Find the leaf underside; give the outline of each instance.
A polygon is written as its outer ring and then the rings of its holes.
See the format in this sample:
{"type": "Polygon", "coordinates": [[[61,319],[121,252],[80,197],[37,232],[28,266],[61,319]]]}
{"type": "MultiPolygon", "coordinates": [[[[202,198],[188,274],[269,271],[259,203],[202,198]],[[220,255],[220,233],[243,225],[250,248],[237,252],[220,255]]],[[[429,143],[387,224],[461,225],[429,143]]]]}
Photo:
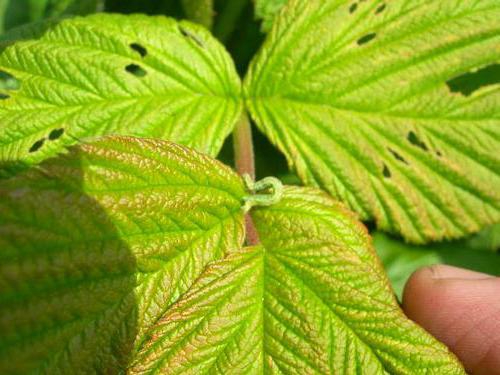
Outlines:
{"type": "Polygon", "coordinates": [[[137,347],[145,340],[144,329],[154,324],[168,306],[187,291],[209,262],[222,257],[232,249],[240,249],[243,239],[243,217],[241,203],[244,191],[241,179],[227,167],[214,160],[190,150],[164,141],[123,138],[109,138],[71,149],[69,154],[44,162],[41,166],[0,183],[0,374],[48,373],[57,374],[116,373],[127,367],[137,347]]]}
{"type": "Polygon", "coordinates": [[[289,162],[306,184],[319,186],[345,202],[365,220],[375,220],[379,228],[402,235],[406,240],[418,243],[447,238],[458,238],[500,220],[500,180],[500,86],[495,75],[472,91],[457,92],[450,81],[479,70],[496,72],[500,60],[500,3],[496,0],[462,1],[396,0],[392,1],[290,0],[279,14],[264,46],[251,65],[245,84],[245,93],[252,116],[261,130],[283,151],[289,162]]]}
{"type": "Polygon", "coordinates": [[[180,22],[163,17],[133,16],[102,14],[81,18],[75,18],[51,25],[38,38],[5,45],[0,55],[0,71],[7,73],[19,81],[20,89],[4,91],[0,109],[0,163],[5,165],[18,163],[33,164],[58,153],[66,146],[88,137],[109,134],[119,134],[168,139],[215,156],[240,116],[242,105],[239,97],[241,84],[229,55],[205,28],[184,21],[180,22]]]}
{"type": "Polygon", "coordinates": [[[130,371],[134,374],[196,374],[205,373],[228,374],[348,374],[360,373],[381,374],[385,372],[403,374],[462,374],[463,370],[444,346],[438,343],[405,317],[397,306],[373,251],[366,230],[343,208],[318,191],[301,188],[287,188],[283,202],[269,208],[256,209],[253,215],[263,246],[242,249],[210,264],[189,291],[170,307],[148,332],[149,339],[138,354],[130,371]]]}
{"type": "Polygon", "coordinates": [[[309,188],[286,188],[282,202],[272,207],[255,209],[253,217],[263,245],[244,249],[243,198],[246,194],[242,181],[233,171],[207,156],[165,141],[115,137],[71,148],[69,152],[0,183],[0,373],[16,374],[35,373],[65,374],[78,373],[204,373],[232,374],[255,373],[395,373],[460,374],[461,367],[443,345],[405,318],[396,303],[373,250],[367,232],[348,211],[322,193],[309,188]]]}

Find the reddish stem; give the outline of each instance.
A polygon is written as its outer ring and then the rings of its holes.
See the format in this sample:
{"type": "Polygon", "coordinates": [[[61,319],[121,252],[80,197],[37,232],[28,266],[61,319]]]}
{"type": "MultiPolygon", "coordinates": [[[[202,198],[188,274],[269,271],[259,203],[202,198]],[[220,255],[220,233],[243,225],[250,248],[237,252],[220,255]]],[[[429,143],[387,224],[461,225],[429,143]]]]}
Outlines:
{"type": "MultiPolygon", "coordinates": [[[[255,169],[253,143],[251,126],[248,117],[244,113],[233,134],[233,140],[236,170],[240,175],[247,174],[255,181],[255,169]]],[[[249,212],[245,215],[246,241],[247,245],[253,246],[260,243],[259,237],[251,216],[249,212]]]]}

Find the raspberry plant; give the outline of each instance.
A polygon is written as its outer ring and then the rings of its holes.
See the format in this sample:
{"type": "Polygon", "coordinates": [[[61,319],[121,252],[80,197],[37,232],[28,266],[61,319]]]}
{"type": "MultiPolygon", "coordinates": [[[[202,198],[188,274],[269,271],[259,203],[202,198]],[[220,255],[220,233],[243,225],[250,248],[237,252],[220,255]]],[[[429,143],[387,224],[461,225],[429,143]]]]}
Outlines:
{"type": "MultiPolygon", "coordinates": [[[[264,19],[265,40],[242,80],[229,53],[209,28],[225,40],[232,27],[213,22],[213,1],[193,0],[170,6],[198,23],[161,16],[107,14],[67,17],[70,13],[88,14],[99,5],[95,0],[75,9],[70,0],[45,15],[53,17],[7,32],[2,37],[0,68],[3,77],[0,110],[0,338],[0,374],[175,373],[251,374],[255,373],[342,374],[461,374],[465,371],[448,349],[404,316],[373,247],[371,237],[361,221],[373,221],[378,230],[395,234],[414,244],[462,238],[500,221],[500,88],[498,84],[500,56],[500,3],[496,0],[330,0],[255,1],[256,14],[264,19]],[[251,122],[280,150],[304,186],[284,186],[274,177],[255,182],[254,151],[251,122]],[[234,169],[215,159],[231,134],[234,147],[234,169]]],[[[221,16],[230,25],[231,15],[241,2],[234,1],[221,16]]]]}

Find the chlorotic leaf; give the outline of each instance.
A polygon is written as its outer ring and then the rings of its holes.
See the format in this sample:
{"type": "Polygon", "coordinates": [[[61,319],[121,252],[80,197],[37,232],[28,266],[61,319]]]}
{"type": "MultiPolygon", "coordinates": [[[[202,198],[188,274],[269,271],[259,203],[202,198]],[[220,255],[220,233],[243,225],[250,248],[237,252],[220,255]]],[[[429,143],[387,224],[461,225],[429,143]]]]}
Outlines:
{"type": "Polygon", "coordinates": [[[282,7],[286,4],[287,0],[254,0],[255,10],[255,14],[258,19],[262,19],[262,24],[261,29],[266,32],[269,31],[275,18],[282,7]]]}
{"type": "Polygon", "coordinates": [[[447,238],[459,238],[500,220],[500,143],[500,36],[500,3],[496,0],[462,1],[396,0],[390,1],[290,0],[280,13],[262,49],[251,65],[245,84],[245,93],[250,111],[259,128],[284,152],[290,164],[306,184],[320,186],[361,214],[363,220],[375,220],[379,229],[401,234],[409,241],[418,243],[447,238]]]}
{"type": "Polygon", "coordinates": [[[66,146],[84,138],[108,134],[133,135],[171,140],[212,155],[217,154],[225,138],[231,131],[241,112],[240,81],[233,64],[224,48],[203,27],[162,17],[131,16],[103,14],[67,20],[48,28],[37,40],[25,40],[6,46],[0,54],[0,70],[10,74],[20,82],[20,89],[7,91],[0,103],[0,162],[9,163],[17,161],[33,164],[55,154],[66,146]],[[61,135],[54,139],[53,131],[61,135]]]}
{"type": "Polygon", "coordinates": [[[51,374],[123,373],[133,357],[134,352],[146,338],[145,329],[153,325],[175,301],[187,291],[209,263],[241,248],[244,236],[242,202],[245,193],[243,182],[231,169],[208,157],[183,147],[164,141],[119,137],[104,139],[71,148],[67,154],[51,159],[32,169],[0,182],[0,374],[46,373],[51,374]]]}
{"type": "Polygon", "coordinates": [[[188,19],[201,24],[210,29],[213,23],[214,9],[213,0],[182,0],[182,4],[185,12],[188,19]]]}
{"type": "Polygon", "coordinates": [[[422,267],[438,264],[445,264],[468,269],[493,275],[500,276],[500,253],[492,253],[488,236],[494,228],[491,228],[469,239],[465,240],[419,246],[408,244],[390,237],[380,231],[374,234],[374,244],[397,296],[401,300],[405,284],[414,271],[422,267]]]}
{"type": "Polygon", "coordinates": [[[445,347],[404,316],[397,304],[373,249],[367,232],[346,209],[319,191],[307,188],[288,187],[280,204],[256,209],[252,214],[263,245],[229,253],[225,258],[209,264],[190,290],[168,309],[147,334],[149,338],[140,349],[130,370],[131,374],[167,373],[172,374],[358,374],[464,374],[462,367],[445,347]]]}

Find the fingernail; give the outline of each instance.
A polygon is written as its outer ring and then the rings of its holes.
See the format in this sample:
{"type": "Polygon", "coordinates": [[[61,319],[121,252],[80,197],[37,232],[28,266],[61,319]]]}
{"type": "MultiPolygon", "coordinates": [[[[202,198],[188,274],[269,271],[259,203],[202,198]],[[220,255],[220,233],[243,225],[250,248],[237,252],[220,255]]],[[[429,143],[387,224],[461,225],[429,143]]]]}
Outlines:
{"type": "Polygon", "coordinates": [[[484,273],[469,270],[452,266],[446,265],[436,265],[428,267],[431,274],[431,278],[437,280],[453,279],[470,280],[477,280],[493,278],[494,276],[484,273]]]}

